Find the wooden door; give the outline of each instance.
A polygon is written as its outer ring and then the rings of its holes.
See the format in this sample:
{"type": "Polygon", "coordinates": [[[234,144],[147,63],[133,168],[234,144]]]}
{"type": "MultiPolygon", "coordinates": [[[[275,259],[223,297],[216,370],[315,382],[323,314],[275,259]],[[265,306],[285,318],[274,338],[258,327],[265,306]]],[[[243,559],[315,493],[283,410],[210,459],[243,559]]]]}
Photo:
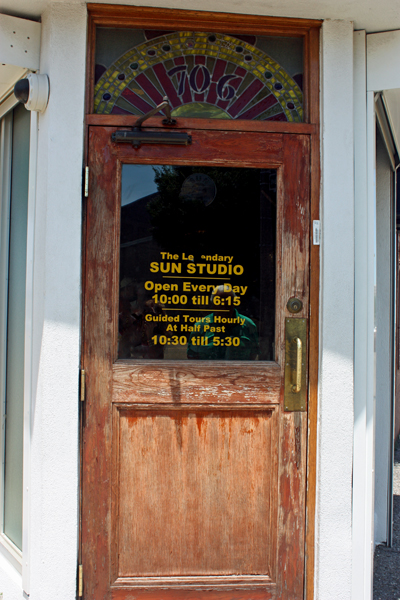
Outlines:
{"type": "MultiPolygon", "coordinates": [[[[86,372],[86,400],[83,419],[82,550],[84,597],[89,600],[174,599],[301,599],[304,590],[307,410],[286,411],[284,403],[285,343],[285,319],[309,319],[309,136],[274,133],[192,130],[190,146],[143,145],[139,148],[112,142],[113,127],[90,127],[90,191],[87,205],[83,368],[86,372]],[[243,230],[237,247],[246,247],[259,234],[260,262],[273,260],[273,294],[256,299],[261,312],[270,306],[269,321],[273,326],[270,354],[259,347],[242,356],[226,352],[200,355],[210,345],[232,345],[239,337],[228,339],[222,335],[206,339],[207,329],[188,332],[183,315],[178,335],[187,336],[185,350],[190,360],[174,360],[174,332],[158,331],[154,322],[143,355],[121,351],[121,290],[132,281],[120,279],[121,181],[124,164],[200,167],[204,184],[206,168],[276,172],[276,216],[272,248],[264,243],[265,214],[260,216],[260,233],[249,231],[247,207],[251,196],[239,198],[241,209],[233,211],[243,230]],[[288,312],[287,303],[293,296],[303,303],[299,313],[288,312]]],[[[146,301],[150,313],[168,315],[176,315],[168,286],[156,291],[150,278],[144,283],[150,294],[164,292],[164,297],[146,301]]],[[[187,245],[188,252],[168,255],[168,247],[162,257],[185,268],[191,241],[178,227],[174,235],[187,245]]],[[[204,294],[191,302],[215,303],[215,293],[206,288],[204,294]]],[[[238,286],[236,296],[218,298],[218,305],[238,299],[243,290],[238,286]]],[[[194,227],[191,236],[203,233],[200,226],[194,227]]],[[[189,262],[198,263],[199,257],[189,256],[189,262]]],[[[160,268],[149,262],[149,272],[160,268]]],[[[202,255],[203,264],[214,257],[202,255]]],[[[161,220],[169,219],[167,210],[161,220]]]]}

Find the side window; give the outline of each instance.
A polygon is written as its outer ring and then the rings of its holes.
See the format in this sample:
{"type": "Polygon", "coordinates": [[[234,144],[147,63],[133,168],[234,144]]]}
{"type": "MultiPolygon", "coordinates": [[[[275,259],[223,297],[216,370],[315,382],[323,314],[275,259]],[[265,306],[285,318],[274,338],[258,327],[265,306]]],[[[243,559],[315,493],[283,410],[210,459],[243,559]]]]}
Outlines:
{"type": "Polygon", "coordinates": [[[0,239],[0,338],[2,346],[0,356],[1,443],[0,512],[0,540],[5,546],[18,554],[22,549],[22,504],[23,482],[23,429],[25,305],[26,255],[28,189],[29,154],[30,115],[22,105],[18,105],[1,119],[0,140],[0,170],[1,194],[0,239]]]}

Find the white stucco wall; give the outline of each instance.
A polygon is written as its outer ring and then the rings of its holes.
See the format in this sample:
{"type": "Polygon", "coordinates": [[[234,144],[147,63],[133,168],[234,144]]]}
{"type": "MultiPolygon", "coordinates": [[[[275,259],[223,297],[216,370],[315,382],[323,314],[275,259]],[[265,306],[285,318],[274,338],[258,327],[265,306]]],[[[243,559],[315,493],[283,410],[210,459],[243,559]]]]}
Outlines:
{"type": "Polygon", "coordinates": [[[10,563],[8,559],[3,556],[0,551],[0,593],[3,593],[4,600],[8,598],[12,600],[20,600],[22,597],[22,577],[18,570],[10,563]]]}
{"type": "Polygon", "coordinates": [[[316,563],[315,599],[324,600],[348,600],[351,596],[351,565],[352,561],[351,540],[353,405],[353,327],[354,275],[354,202],[353,157],[353,27],[350,21],[325,21],[323,25],[321,52],[322,74],[322,190],[321,201],[322,235],[321,260],[320,365],[318,444],[316,563]]]}
{"type": "Polygon", "coordinates": [[[50,100],[47,110],[39,119],[35,276],[35,304],[37,308],[34,336],[34,371],[38,374],[32,422],[31,514],[30,563],[30,600],[64,600],[75,597],[76,586],[78,515],[78,439],[80,308],[82,171],[86,38],[86,10],[84,6],[55,3],[42,17],[41,73],[48,73],[50,81],[50,100]]]}
{"type": "MultiPolygon", "coordinates": [[[[25,589],[31,600],[67,600],[75,598],[78,536],[78,451],[80,308],[82,174],[86,39],[86,7],[82,4],[55,3],[43,13],[40,71],[48,74],[50,81],[50,100],[46,112],[39,116],[37,187],[33,265],[34,273],[33,310],[31,435],[30,480],[28,487],[29,514],[23,528],[29,527],[28,547],[24,548],[24,573],[25,589]]],[[[3,569],[0,561],[0,592],[4,591],[4,600],[19,600],[23,597],[21,583],[15,574],[3,569]]]]}

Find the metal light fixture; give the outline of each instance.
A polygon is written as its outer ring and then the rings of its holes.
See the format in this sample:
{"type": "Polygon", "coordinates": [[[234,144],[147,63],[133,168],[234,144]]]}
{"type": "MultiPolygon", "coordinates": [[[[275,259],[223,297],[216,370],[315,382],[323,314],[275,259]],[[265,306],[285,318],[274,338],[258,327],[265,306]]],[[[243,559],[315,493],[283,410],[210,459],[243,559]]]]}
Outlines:
{"type": "Polygon", "coordinates": [[[32,111],[44,112],[47,106],[49,97],[49,80],[47,75],[41,74],[29,73],[27,77],[18,81],[14,87],[14,96],[22,103],[23,103],[26,109],[32,111]]]}

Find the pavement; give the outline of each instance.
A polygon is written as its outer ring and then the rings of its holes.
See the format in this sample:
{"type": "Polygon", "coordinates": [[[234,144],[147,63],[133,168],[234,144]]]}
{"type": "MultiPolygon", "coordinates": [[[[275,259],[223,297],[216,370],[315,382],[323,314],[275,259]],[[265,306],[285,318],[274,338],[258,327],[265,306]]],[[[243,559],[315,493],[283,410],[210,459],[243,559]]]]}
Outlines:
{"type": "Polygon", "coordinates": [[[400,600],[400,437],[396,443],[393,478],[394,504],[393,529],[393,544],[391,548],[382,545],[376,547],[374,561],[374,575],[373,600],[400,600]]]}

